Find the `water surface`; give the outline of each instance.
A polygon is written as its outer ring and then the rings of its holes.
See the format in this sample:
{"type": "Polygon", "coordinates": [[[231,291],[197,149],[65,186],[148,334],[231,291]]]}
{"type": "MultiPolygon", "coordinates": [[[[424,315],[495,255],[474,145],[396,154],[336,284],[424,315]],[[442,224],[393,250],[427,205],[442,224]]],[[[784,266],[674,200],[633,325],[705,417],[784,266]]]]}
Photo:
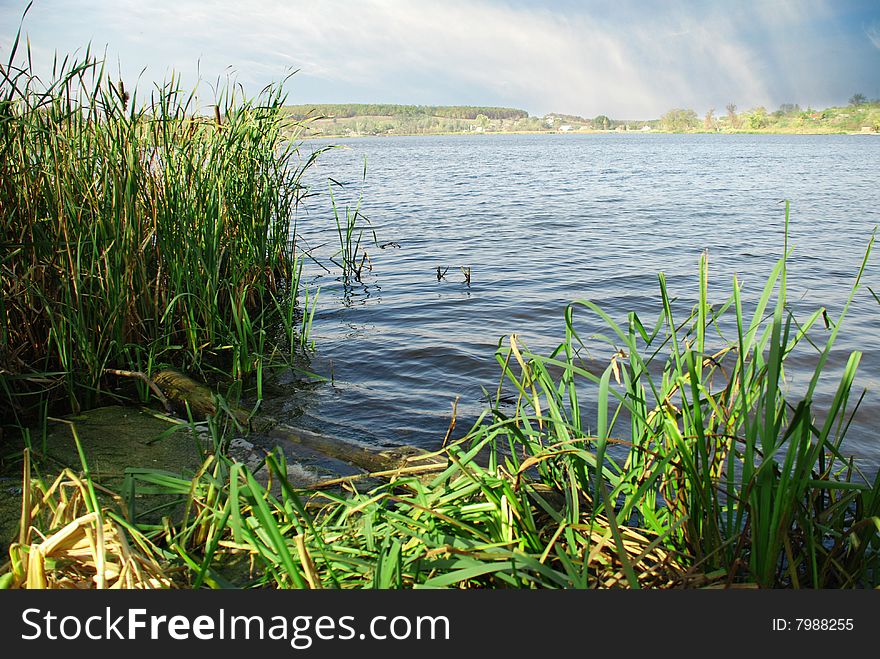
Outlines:
{"type": "MultiPolygon", "coordinates": [[[[652,322],[660,312],[657,273],[666,272],[670,290],[686,309],[697,295],[697,260],[706,249],[710,260],[710,298],[718,303],[729,295],[734,272],[745,282],[745,298],[755,299],[783,249],[784,198],[792,204],[790,296],[802,318],[823,304],[833,316],[843,306],[873,229],[880,221],[880,139],[873,136],[801,136],[605,134],[601,135],[465,136],[371,138],[339,141],[346,147],[325,153],[311,179],[316,191],[326,190],[329,175],[347,186],[334,192],[340,207],[360,201],[381,243],[393,241],[400,247],[367,247],[373,268],[362,283],[346,289],[335,272],[308,263],[307,280],[322,291],[312,333],[316,346],[312,369],[334,379],[276,407],[292,421],[344,437],[376,444],[405,443],[431,448],[440,445],[450,420],[452,401],[459,396],[457,435],[484,409],[483,388],[494,392],[500,371],[493,355],[499,340],[514,331],[533,349],[551,350],[564,336],[564,305],[582,297],[598,303],[620,323],[631,309],[652,322]],[[460,267],[472,268],[469,287],[460,267]],[[438,282],[437,266],[447,272],[438,282]]],[[[857,386],[869,390],[851,429],[848,449],[870,465],[880,465],[880,442],[875,435],[880,415],[880,307],[863,287],[842,330],[830,376],[820,391],[829,396],[850,349],[864,352],[857,386]]],[[[322,261],[336,249],[326,199],[312,198],[296,227],[303,241],[322,261]]],[[[808,353],[791,362],[792,387],[804,386],[812,358],[808,353]]],[[[871,257],[865,283],[880,290],[877,253],[871,257]]],[[[614,350],[597,345],[595,359],[607,362],[614,350]]],[[[307,152],[323,144],[309,141],[302,147],[307,152]]]]}

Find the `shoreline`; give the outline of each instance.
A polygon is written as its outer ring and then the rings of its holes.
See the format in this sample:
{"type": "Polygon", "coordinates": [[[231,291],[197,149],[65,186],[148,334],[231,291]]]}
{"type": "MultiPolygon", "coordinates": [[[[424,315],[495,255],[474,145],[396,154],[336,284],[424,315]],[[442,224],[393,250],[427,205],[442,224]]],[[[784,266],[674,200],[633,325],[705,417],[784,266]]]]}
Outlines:
{"type": "Polygon", "coordinates": [[[754,130],[710,131],[703,130],[685,131],[675,131],[653,130],[649,131],[633,130],[622,131],[614,130],[584,130],[582,131],[519,131],[459,132],[405,133],[383,134],[353,134],[343,135],[339,134],[321,135],[300,135],[296,139],[305,141],[316,140],[353,140],[367,138],[428,137],[448,136],[453,137],[465,137],[507,135],[558,135],[573,136],[617,134],[622,135],[643,135],[647,134],[670,135],[799,135],[808,136],[831,135],[866,136],[880,136],[880,132],[866,131],[776,131],[754,130]]]}

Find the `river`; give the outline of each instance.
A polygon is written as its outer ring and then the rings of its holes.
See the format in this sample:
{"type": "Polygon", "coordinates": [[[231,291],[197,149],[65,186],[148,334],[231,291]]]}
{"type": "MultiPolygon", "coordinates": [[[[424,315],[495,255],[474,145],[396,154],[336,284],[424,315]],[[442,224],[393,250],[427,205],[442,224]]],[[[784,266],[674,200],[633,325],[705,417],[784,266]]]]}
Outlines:
{"type": "MultiPolygon", "coordinates": [[[[333,380],[301,391],[292,400],[273,402],[274,413],[294,423],[375,445],[407,443],[427,448],[439,447],[451,418],[452,402],[459,397],[456,435],[460,435],[486,406],[484,390],[495,391],[500,370],[492,355],[500,338],[515,332],[532,349],[551,350],[565,336],[563,319],[565,304],[583,297],[599,304],[615,319],[624,322],[629,310],[653,322],[661,311],[657,272],[666,273],[670,291],[685,308],[696,299],[699,254],[709,250],[710,300],[721,303],[730,293],[735,272],[744,283],[745,299],[755,300],[784,246],[784,199],[791,201],[789,295],[798,318],[826,306],[832,318],[843,308],[874,227],[880,222],[880,139],[873,135],[472,135],[338,140],[343,147],[322,154],[310,180],[316,192],[326,192],[328,176],[345,185],[333,189],[340,210],[359,201],[383,248],[367,244],[372,269],[351,287],[344,286],[335,267],[329,270],[308,259],[304,276],[314,292],[320,286],[320,296],[311,337],[316,343],[310,369],[333,380]],[[461,268],[471,268],[469,285],[461,268]]],[[[880,294],[878,251],[872,254],[862,286],[841,331],[820,395],[827,397],[833,389],[850,349],[864,352],[857,382],[857,390],[868,389],[848,435],[846,449],[875,470],[880,465],[880,305],[871,296],[868,285],[880,294]]],[[[300,245],[309,248],[316,260],[328,267],[327,257],[339,246],[326,195],[309,199],[297,220],[300,245]]],[[[810,354],[793,360],[787,375],[793,388],[804,385],[809,374],[810,354]]],[[[325,144],[309,140],[301,148],[304,154],[325,144]]],[[[610,358],[613,351],[595,353],[598,360],[610,358]]],[[[824,340],[830,332],[817,328],[817,339],[824,340]]]]}

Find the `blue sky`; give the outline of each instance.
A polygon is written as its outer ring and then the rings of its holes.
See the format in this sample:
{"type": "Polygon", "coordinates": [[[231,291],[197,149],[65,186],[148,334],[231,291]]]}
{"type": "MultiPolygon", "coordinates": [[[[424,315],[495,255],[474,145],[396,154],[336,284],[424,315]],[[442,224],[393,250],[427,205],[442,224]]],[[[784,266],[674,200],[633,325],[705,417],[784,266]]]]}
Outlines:
{"type": "MultiPolygon", "coordinates": [[[[374,102],[518,106],[538,115],[553,111],[593,116],[601,113],[617,118],[651,118],[673,107],[690,107],[701,114],[713,106],[719,113],[731,100],[742,110],[762,104],[772,111],[782,102],[818,107],[845,103],[854,92],[880,98],[880,0],[581,1],[529,2],[514,0],[219,0],[212,2],[197,0],[36,0],[24,23],[38,71],[48,72],[54,52],[70,53],[91,43],[130,84],[139,77],[143,91],[176,70],[190,86],[200,79],[205,103],[210,103],[210,83],[232,72],[250,94],[298,68],[288,87],[290,102],[374,102]]],[[[6,61],[26,1],[0,0],[0,59],[6,61]]]]}

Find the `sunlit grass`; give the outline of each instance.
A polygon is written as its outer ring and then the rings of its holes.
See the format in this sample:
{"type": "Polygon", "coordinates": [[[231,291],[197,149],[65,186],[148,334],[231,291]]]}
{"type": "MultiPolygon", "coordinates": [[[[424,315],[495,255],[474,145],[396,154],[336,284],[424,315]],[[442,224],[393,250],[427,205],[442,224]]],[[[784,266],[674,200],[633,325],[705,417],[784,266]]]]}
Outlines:
{"type": "MultiPolygon", "coordinates": [[[[547,356],[531,352],[515,335],[500,343],[496,356],[503,373],[500,391],[513,388],[514,407],[495,404],[463,438],[436,452],[441,461],[417,475],[403,468],[385,484],[362,492],[350,484],[293,489],[280,449],[266,456],[268,484],[223,453],[222,414],[208,421],[213,447],[200,471],[192,479],[155,469],[129,469],[118,507],[105,513],[146,549],[138,564],[161,557],[162,572],[183,587],[316,588],[503,588],[702,587],[831,588],[874,587],[880,583],[880,477],[868,480],[843,453],[846,429],[857,402],[851,392],[860,354],[853,352],[841,374],[832,374],[826,364],[870,255],[872,240],[841,316],[816,332],[822,309],[797,323],[787,308],[785,259],[780,260],[748,315],[736,280],[729,300],[712,305],[707,258],[700,260],[697,305],[684,319],[676,319],[664,278],[660,276],[661,315],[650,327],[632,313],[623,327],[590,301],[576,301],[565,312],[565,340],[547,356]],[[809,341],[819,355],[813,376],[803,395],[793,399],[784,385],[785,361],[798,345],[809,341]],[[596,373],[594,360],[582,359],[593,342],[578,330],[584,311],[601,320],[605,331],[591,339],[608,345],[615,357],[596,373]],[[837,384],[832,401],[818,408],[814,396],[821,380],[834,376],[837,384]],[[725,326],[735,334],[724,340],[725,326]]],[[[35,584],[23,556],[40,550],[20,541],[10,551],[19,558],[7,567],[7,586],[35,584]]],[[[39,519],[33,501],[47,502],[46,494],[30,497],[22,519],[39,519]]],[[[45,583],[60,583],[64,576],[55,574],[45,583]]]]}
{"type": "Polygon", "coordinates": [[[257,99],[242,98],[234,86],[216,92],[216,113],[201,115],[195,91],[186,91],[175,78],[144,97],[111,79],[103,64],[86,51],[82,58],[57,60],[49,82],[41,82],[28,62],[17,67],[17,39],[0,82],[0,395],[17,417],[39,407],[40,401],[65,399],[69,408],[89,407],[108,387],[105,368],[127,369],[150,373],[159,362],[196,370],[218,367],[236,379],[258,372],[267,356],[280,355],[308,342],[293,330],[308,330],[310,322],[292,322],[301,269],[290,229],[298,204],[306,192],[300,180],[318,153],[301,158],[295,139],[301,126],[285,118],[282,85],[267,87],[257,99]]]}
{"type": "Polygon", "coordinates": [[[701,260],[698,303],[687,319],[675,319],[664,277],[659,276],[663,312],[655,325],[646,327],[634,313],[621,327],[591,301],[577,301],[567,309],[565,341],[549,356],[530,353],[513,338],[497,358],[520,397],[513,416],[503,419],[513,455],[522,454],[531,462],[545,483],[568,483],[570,492],[580,492],[592,515],[607,515],[616,539],[618,530],[632,524],[663,537],[662,547],[689,555],[688,564],[708,573],[722,572],[731,583],[744,579],[764,587],[845,587],[878,582],[878,549],[880,545],[880,476],[869,481],[841,451],[855,402],[852,388],[861,353],[851,353],[828,406],[816,405],[817,384],[833,376],[826,364],[874,244],[872,239],[848,300],[824,342],[813,330],[824,309],[796,322],[787,309],[785,258],[776,265],[751,315],[744,313],[740,282],[733,280],[733,295],[719,306],[709,303],[707,258],[701,260]],[[809,340],[818,352],[817,364],[803,397],[794,400],[784,387],[785,362],[798,344],[809,340]],[[607,331],[595,343],[617,356],[602,373],[591,372],[580,356],[590,347],[577,328],[583,312],[599,318],[607,331]],[[598,402],[595,414],[589,415],[580,402],[586,391],[598,402]],[[607,452],[612,444],[627,446],[626,459],[613,459],[607,452]],[[735,336],[724,338],[721,320],[735,321],[735,336]],[[708,337],[721,346],[709,351],[708,337]]]}

